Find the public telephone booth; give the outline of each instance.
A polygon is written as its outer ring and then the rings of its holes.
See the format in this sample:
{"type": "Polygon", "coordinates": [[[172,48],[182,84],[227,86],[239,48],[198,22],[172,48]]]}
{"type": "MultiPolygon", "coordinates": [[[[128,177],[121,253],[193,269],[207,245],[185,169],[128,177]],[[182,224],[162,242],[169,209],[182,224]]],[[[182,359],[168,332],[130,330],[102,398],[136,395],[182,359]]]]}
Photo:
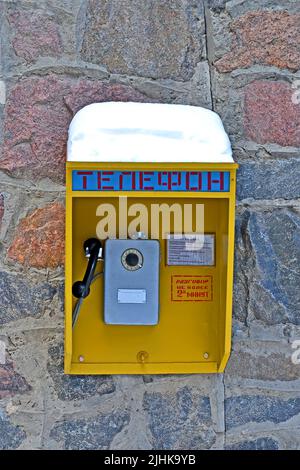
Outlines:
{"type": "Polygon", "coordinates": [[[145,374],[212,373],[224,371],[230,352],[231,335],[236,165],[232,158],[230,143],[218,115],[209,110],[192,106],[112,102],[89,105],[78,112],[70,124],[66,170],[66,257],[65,318],[65,372],[72,374],[145,374]]]}

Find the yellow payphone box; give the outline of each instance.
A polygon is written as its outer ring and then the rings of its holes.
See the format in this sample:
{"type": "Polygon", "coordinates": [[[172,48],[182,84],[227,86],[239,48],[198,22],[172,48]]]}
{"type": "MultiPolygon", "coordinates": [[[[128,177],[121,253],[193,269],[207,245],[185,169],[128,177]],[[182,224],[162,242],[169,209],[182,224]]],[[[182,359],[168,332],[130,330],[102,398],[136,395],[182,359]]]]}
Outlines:
{"type": "Polygon", "coordinates": [[[232,159],[230,143],[218,115],[211,111],[193,106],[112,102],[89,105],[75,115],[69,130],[66,176],[66,244],[65,323],[65,372],[71,374],[153,374],[214,373],[223,371],[230,355],[232,304],[236,164],[232,159]]]}

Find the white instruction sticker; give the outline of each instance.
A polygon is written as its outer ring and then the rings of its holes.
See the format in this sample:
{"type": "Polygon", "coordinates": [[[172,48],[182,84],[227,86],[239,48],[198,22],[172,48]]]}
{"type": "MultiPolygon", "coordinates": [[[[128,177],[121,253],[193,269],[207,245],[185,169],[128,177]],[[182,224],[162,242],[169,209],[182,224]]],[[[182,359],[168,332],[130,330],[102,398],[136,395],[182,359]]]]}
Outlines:
{"type": "Polygon", "coordinates": [[[167,265],[197,266],[214,266],[215,262],[215,234],[205,234],[201,236],[196,234],[191,235],[187,234],[181,235],[169,234],[167,241],[167,265]]]}
{"type": "Polygon", "coordinates": [[[144,289],[118,289],[118,303],[131,303],[135,304],[146,303],[146,290],[144,289]]]}

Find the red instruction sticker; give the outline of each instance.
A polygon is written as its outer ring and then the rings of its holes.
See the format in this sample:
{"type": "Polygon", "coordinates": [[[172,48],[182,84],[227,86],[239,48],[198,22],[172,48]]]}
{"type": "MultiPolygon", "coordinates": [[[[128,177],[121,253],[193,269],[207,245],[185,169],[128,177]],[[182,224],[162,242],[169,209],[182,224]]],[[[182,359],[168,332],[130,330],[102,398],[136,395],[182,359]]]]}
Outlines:
{"type": "Polygon", "coordinates": [[[209,275],[205,276],[179,275],[173,275],[171,278],[171,301],[213,301],[213,276],[209,275]]]}

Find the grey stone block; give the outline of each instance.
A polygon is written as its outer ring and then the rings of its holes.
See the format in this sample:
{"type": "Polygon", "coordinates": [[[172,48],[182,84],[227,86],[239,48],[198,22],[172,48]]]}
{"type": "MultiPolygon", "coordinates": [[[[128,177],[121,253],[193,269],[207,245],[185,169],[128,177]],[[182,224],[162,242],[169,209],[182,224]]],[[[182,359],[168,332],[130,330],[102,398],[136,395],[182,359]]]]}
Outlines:
{"type": "Polygon", "coordinates": [[[219,13],[223,10],[225,9],[226,4],[226,0],[204,0],[204,4],[211,9],[216,12],[219,13]]]}
{"type": "Polygon", "coordinates": [[[300,398],[294,398],[285,400],[280,398],[256,395],[244,395],[240,396],[234,396],[230,397],[225,400],[225,415],[226,429],[230,429],[234,427],[243,425],[251,422],[260,423],[264,422],[281,423],[286,421],[300,413],[300,398]]]}
{"type": "Polygon", "coordinates": [[[13,424],[10,420],[8,416],[4,412],[0,410],[0,450],[8,450],[17,449],[25,439],[26,435],[22,428],[13,424]]]}
{"type": "Polygon", "coordinates": [[[111,376],[91,375],[92,376],[86,375],[81,376],[77,375],[68,375],[64,374],[63,365],[64,352],[62,343],[50,348],[48,352],[49,358],[47,366],[48,371],[53,381],[55,392],[60,400],[67,401],[85,399],[95,395],[104,395],[113,393],[115,390],[115,385],[111,376]]]}
{"type": "Polygon", "coordinates": [[[288,199],[300,198],[300,160],[288,160],[261,162],[252,162],[242,163],[237,174],[237,198],[241,200],[250,198],[255,199],[275,199],[279,198],[288,199]]]}
{"type": "Polygon", "coordinates": [[[212,423],[210,401],[208,397],[199,395],[189,387],[183,387],[175,393],[147,392],[144,394],[143,406],[149,417],[149,426],[153,439],[153,449],[206,449],[211,448],[215,441],[215,434],[211,427],[212,423]]]}
{"type": "Polygon", "coordinates": [[[74,420],[66,420],[56,424],[51,431],[50,437],[59,442],[62,443],[63,448],[69,450],[89,450],[108,449],[113,439],[129,422],[130,418],[128,413],[124,411],[115,411],[108,414],[100,414],[93,418],[80,419],[74,420]]]}
{"type": "Polygon", "coordinates": [[[102,0],[98,2],[88,1],[81,52],[81,57],[86,61],[104,65],[112,72],[116,73],[141,76],[153,78],[169,78],[186,80],[192,77],[196,64],[206,57],[205,42],[205,27],[203,3],[189,0],[183,2],[179,0],[164,0],[159,2],[132,0],[102,0]]]}
{"type": "Polygon", "coordinates": [[[234,310],[235,314],[240,321],[248,321],[251,317],[262,321],[267,324],[291,323],[296,325],[300,325],[300,240],[299,236],[300,218],[297,210],[284,208],[267,211],[254,212],[246,210],[241,216],[237,223],[235,278],[235,295],[234,310]]]}
{"type": "Polygon", "coordinates": [[[252,346],[252,351],[248,352],[251,346],[249,340],[246,351],[239,347],[237,350],[232,351],[225,373],[226,378],[247,378],[252,380],[291,381],[299,379],[300,366],[292,363],[291,356],[293,351],[290,347],[290,353],[288,356],[284,350],[279,353],[269,351],[268,345],[266,344],[264,352],[258,351],[258,344],[252,346]]]}
{"type": "Polygon", "coordinates": [[[249,235],[256,261],[257,275],[250,298],[250,307],[257,317],[271,323],[289,322],[300,325],[300,292],[299,288],[300,282],[300,240],[299,235],[300,221],[299,214],[295,211],[283,209],[259,214],[253,214],[249,221],[249,235]]]}
{"type": "Polygon", "coordinates": [[[46,282],[35,283],[20,275],[11,274],[4,272],[0,272],[0,290],[1,294],[0,299],[0,307],[1,313],[0,320],[0,324],[4,324],[8,322],[30,316],[35,317],[40,317],[42,314],[47,304],[52,301],[57,292],[57,288],[52,286],[46,282]]]}
{"type": "MultiPolygon", "coordinates": [[[[297,3],[297,0],[243,0],[232,0],[226,2],[226,8],[233,18],[245,14],[246,12],[255,10],[256,11],[268,9],[271,10],[286,10],[298,12],[299,11],[297,3]]],[[[212,1],[218,1],[214,0],[212,1]]]]}
{"type": "Polygon", "coordinates": [[[271,438],[267,437],[262,437],[264,438],[259,438],[255,440],[245,441],[226,446],[225,447],[226,450],[277,450],[279,449],[279,445],[277,441],[271,438]]]}
{"type": "Polygon", "coordinates": [[[249,238],[247,230],[250,215],[250,211],[245,211],[242,215],[238,215],[236,219],[235,234],[235,249],[234,272],[233,301],[233,316],[241,322],[246,323],[248,314],[249,288],[249,284],[247,275],[253,261],[250,252],[250,247],[248,239],[249,238]]]}

